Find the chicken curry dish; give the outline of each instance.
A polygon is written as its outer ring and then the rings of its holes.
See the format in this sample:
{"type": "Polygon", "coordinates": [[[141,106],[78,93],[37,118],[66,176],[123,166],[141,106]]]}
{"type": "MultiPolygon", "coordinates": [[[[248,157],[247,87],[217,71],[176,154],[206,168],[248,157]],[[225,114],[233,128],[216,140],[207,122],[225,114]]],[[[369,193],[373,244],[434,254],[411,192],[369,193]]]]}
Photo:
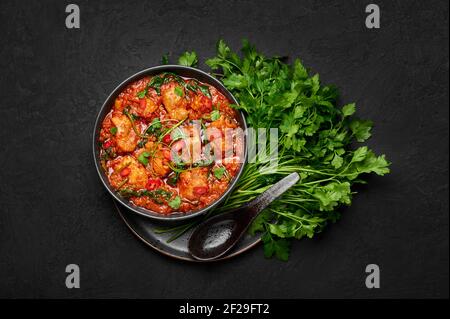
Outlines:
{"type": "Polygon", "coordinates": [[[176,212],[181,213],[194,212],[211,204],[222,197],[239,171],[244,159],[244,133],[239,123],[237,111],[232,107],[232,103],[216,88],[192,78],[185,78],[172,73],[162,73],[154,76],[148,76],[131,83],[117,96],[111,110],[102,121],[99,139],[101,165],[112,188],[135,205],[165,215],[176,212]]]}

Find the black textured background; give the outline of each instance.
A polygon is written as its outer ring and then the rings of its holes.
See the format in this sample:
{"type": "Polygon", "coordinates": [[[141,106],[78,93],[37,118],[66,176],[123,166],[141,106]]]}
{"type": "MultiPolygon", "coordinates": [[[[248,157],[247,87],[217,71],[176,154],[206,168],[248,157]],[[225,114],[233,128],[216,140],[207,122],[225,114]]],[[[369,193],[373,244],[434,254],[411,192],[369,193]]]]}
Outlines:
{"type": "Polygon", "coordinates": [[[230,298],[253,297],[295,298],[308,297],[449,297],[448,185],[448,129],[449,111],[448,88],[448,1],[183,1],[75,1],[81,8],[81,30],[65,29],[65,7],[69,1],[2,1],[0,5],[0,150],[0,297],[168,297],[188,298],[217,297],[230,298]],[[374,135],[368,143],[377,153],[385,153],[392,162],[392,173],[385,178],[371,177],[369,185],[361,189],[350,208],[345,209],[343,219],[330,227],[320,238],[295,242],[290,260],[286,263],[264,259],[260,247],[230,261],[211,265],[196,265],[171,260],[151,250],[133,237],[114,211],[112,200],[101,184],[95,171],[91,151],[91,136],[95,117],[103,101],[119,82],[141,69],[158,64],[163,53],[170,52],[173,58],[185,50],[196,50],[202,59],[213,55],[217,39],[223,37],[234,49],[239,47],[241,38],[246,37],[267,55],[300,56],[308,67],[320,74],[323,82],[336,84],[341,90],[343,102],[357,101],[358,115],[375,121],[374,135]],[[365,5],[376,2],[381,8],[381,29],[367,30],[364,25],[365,5]],[[81,267],[81,289],[65,289],[65,265],[75,263],[81,267]],[[365,265],[375,263],[381,267],[381,289],[365,288],[365,265]]]}

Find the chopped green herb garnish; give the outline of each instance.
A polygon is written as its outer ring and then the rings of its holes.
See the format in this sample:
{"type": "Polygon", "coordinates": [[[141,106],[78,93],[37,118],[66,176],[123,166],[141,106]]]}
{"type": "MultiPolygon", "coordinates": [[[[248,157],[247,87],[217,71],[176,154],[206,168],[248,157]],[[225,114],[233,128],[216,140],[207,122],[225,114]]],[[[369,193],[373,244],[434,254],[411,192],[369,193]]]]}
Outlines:
{"type": "Polygon", "coordinates": [[[172,193],[161,188],[158,189],[154,191],[156,195],[163,197],[165,199],[169,199],[172,195],[172,193]]]}
{"type": "Polygon", "coordinates": [[[173,187],[176,187],[177,185],[178,179],[179,177],[179,173],[175,173],[177,172],[174,173],[167,178],[167,184],[168,184],[173,187]]]}
{"type": "Polygon", "coordinates": [[[125,188],[126,189],[120,189],[119,192],[120,195],[126,198],[134,196],[142,196],[140,192],[125,188]]]}
{"type": "Polygon", "coordinates": [[[143,138],[138,142],[137,146],[140,148],[143,148],[147,142],[148,140],[147,138],[143,138]]]}
{"type": "Polygon", "coordinates": [[[146,151],[142,152],[138,157],[138,161],[144,165],[144,166],[148,165],[149,160],[148,159],[151,155],[152,154],[146,151]]]}
{"type": "Polygon", "coordinates": [[[118,131],[117,127],[112,127],[111,129],[110,127],[110,132],[112,135],[116,135],[117,131],[118,131]]]}
{"type": "Polygon", "coordinates": [[[187,90],[191,91],[195,93],[197,92],[197,83],[193,80],[189,81],[191,82],[186,83],[185,88],[187,90]]]}
{"type": "Polygon", "coordinates": [[[112,147],[109,147],[105,149],[104,150],[102,153],[102,158],[103,160],[107,160],[112,159],[116,157],[116,154],[112,147]]]}
{"type": "Polygon", "coordinates": [[[220,117],[220,111],[216,109],[217,110],[213,110],[211,113],[211,120],[214,121],[218,120],[220,117]]]}
{"type": "Polygon", "coordinates": [[[225,167],[218,167],[220,168],[215,168],[213,171],[215,177],[220,180],[223,176],[225,172],[225,167]]]}
{"type": "Polygon", "coordinates": [[[177,158],[173,159],[173,161],[174,163],[169,162],[168,165],[174,172],[178,174],[183,172],[187,170],[184,163],[181,162],[181,159],[177,158]],[[174,164],[176,165],[173,165],[174,164]]]}
{"type": "Polygon", "coordinates": [[[194,163],[193,164],[194,167],[204,167],[208,166],[212,164],[214,160],[213,156],[208,156],[210,157],[202,159],[198,161],[197,161],[194,163]]]}
{"type": "Polygon", "coordinates": [[[141,91],[136,94],[137,97],[141,99],[145,97],[147,92],[147,89],[145,89],[141,91]]]}
{"type": "Polygon", "coordinates": [[[183,97],[184,94],[182,88],[181,88],[178,86],[176,86],[174,90],[175,94],[179,96],[179,97],[183,97]]]}
{"type": "Polygon", "coordinates": [[[178,196],[177,195],[174,199],[168,202],[169,206],[173,209],[178,209],[180,207],[181,203],[181,198],[178,196]]]}
{"type": "Polygon", "coordinates": [[[163,83],[164,85],[164,78],[160,76],[154,76],[150,81],[147,86],[149,88],[154,88],[158,95],[160,94],[160,89],[162,85],[163,83]]]}
{"type": "Polygon", "coordinates": [[[210,98],[211,98],[211,93],[210,95],[209,87],[205,85],[198,85],[198,87],[202,93],[204,95],[210,98]]]}
{"type": "Polygon", "coordinates": [[[187,84],[185,81],[184,87],[185,85],[185,89],[193,92],[196,93],[199,91],[204,95],[210,98],[211,98],[211,95],[209,91],[209,87],[205,85],[201,85],[197,80],[193,79],[191,79],[187,84]]]}
{"type": "Polygon", "coordinates": [[[159,118],[154,118],[147,129],[146,128],[146,133],[149,134],[159,134],[162,127],[162,124],[159,118]]]}
{"type": "Polygon", "coordinates": [[[168,201],[173,195],[172,193],[163,189],[159,189],[151,191],[149,190],[138,190],[138,191],[126,188],[124,189],[119,189],[119,191],[118,191],[120,195],[126,198],[133,197],[141,197],[146,196],[150,198],[159,204],[163,204],[165,202],[163,201],[168,201]]]}

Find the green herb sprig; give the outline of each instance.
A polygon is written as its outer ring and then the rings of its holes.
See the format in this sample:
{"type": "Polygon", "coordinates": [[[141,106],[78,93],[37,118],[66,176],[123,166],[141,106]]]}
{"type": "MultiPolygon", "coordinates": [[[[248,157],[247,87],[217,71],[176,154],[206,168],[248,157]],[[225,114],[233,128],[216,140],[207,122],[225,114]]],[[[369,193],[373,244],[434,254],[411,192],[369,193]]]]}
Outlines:
{"type": "MultiPolygon", "coordinates": [[[[372,121],[355,118],[356,105],[352,103],[339,107],[337,102],[338,92],[336,88],[321,84],[318,74],[311,75],[298,58],[291,65],[287,64],[279,57],[266,57],[255,49],[248,41],[244,40],[240,56],[221,40],[217,44],[217,55],[205,61],[207,65],[219,72],[214,72],[239,101],[239,105],[233,106],[245,112],[247,123],[254,128],[279,128],[278,165],[273,167],[270,162],[270,154],[261,158],[257,157],[245,165],[243,173],[234,190],[224,202],[214,213],[220,213],[243,205],[262,193],[281,178],[293,172],[298,172],[302,179],[278,200],[273,202],[253,223],[248,231],[252,234],[261,233],[265,256],[269,258],[274,256],[282,260],[287,260],[290,252],[290,243],[292,239],[311,238],[327,226],[340,218],[339,207],[343,205],[350,205],[355,191],[351,188],[358,183],[365,183],[364,174],[372,173],[382,176],[389,173],[389,164],[384,155],[377,155],[366,146],[356,145],[365,141],[371,136],[372,121]]],[[[196,225],[192,222],[172,229],[159,230],[163,232],[172,232],[171,241],[196,225]]]]}

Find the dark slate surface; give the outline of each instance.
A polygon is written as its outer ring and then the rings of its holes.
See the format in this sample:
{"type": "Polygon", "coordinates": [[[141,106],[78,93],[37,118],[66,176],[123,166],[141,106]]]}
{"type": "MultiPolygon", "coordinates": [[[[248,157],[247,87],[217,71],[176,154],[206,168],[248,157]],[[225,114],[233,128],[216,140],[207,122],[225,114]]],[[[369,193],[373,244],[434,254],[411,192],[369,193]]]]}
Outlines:
{"type": "Polygon", "coordinates": [[[1,1],[0,5],[0,135],[1,139],[0,200],[0,297],[130,297],[134,298],[271,297],[285,298],[320,297],[448,297],[448,122],[449,116],[448,83],[448,1],[376,1],[382,9],[381,30],[369,30],[364,27],[366,1],[74,1],[81,7],[81,30],[65,29],[65,1],[1,1]],[[97,177],[91,153],[91,135],[96,114],[110,91],[126,77],[146,67],[158,64],[163,53],[168,52],[175,56],[187,49],[197,51],[202,58],[213,55],[216,40],[222,37],[235,49],[245,36],[267,55],[300,56],[306,65],[320,74],[323,82],[336,84],[341,89],[343,102],[357,101],[359,115],[375,121],[374,137],[367,143],[379,153],[386,153],[392,162],[392,173],[384,178],[372,177],[368,187],[363,187],[341,221],[330,227],[320,238],[295,242],[291,259],[286,263],[263,259],[261,247],[233,260],[213,265],[195,265],[171,260],[149,249],[133,237],[114,211],[113,203],[97,177]],[[65,286],[65,265],[76,262],[81,268],[81,289],[68,290],[65,286]],[[376,262],[381,268],[381,289],[365,289],[365,265],[376,262]]]}

